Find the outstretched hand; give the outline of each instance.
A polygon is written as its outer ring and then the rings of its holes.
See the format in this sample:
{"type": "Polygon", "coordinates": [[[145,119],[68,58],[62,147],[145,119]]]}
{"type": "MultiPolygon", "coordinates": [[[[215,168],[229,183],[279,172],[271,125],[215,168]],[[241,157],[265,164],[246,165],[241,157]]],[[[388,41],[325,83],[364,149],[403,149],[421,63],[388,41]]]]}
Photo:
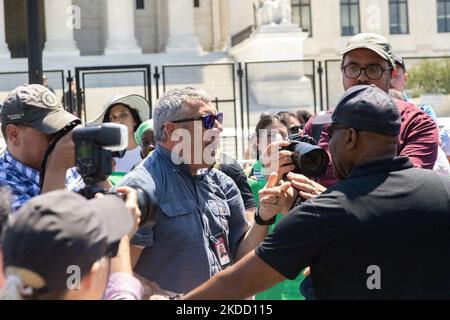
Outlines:
{"type": "Polygon", "coordinates": [[[260,202],[259,207],[259,211],[260,217],[264,220],[269,220],[278,213],[286,214],[289,210],[293,203],[294,199],[293,190],[290,182],[284,182],[282,185],[276,186],[278,179],[278,174],[275,172],[270,175],[267,183],[264,189],[259,191],[260,202]]]}

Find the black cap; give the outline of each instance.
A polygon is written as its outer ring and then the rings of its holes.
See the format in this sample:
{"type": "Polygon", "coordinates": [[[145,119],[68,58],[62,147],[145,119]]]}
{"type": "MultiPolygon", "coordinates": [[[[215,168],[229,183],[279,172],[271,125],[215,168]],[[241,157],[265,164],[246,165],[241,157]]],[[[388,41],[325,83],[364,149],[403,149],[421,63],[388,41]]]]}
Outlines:
{"type": "Polygon", "coordinates": [[[339,101],[333,113],[317,117],[312,124],[319,124],[336,123],[364,131],[373,132],[386,135],[395,136],[400,133],[401,117],[395,102],[388,94],[374,85],[360,85],[352,87],[346,91],[339,101]]]}
{"type": "Polygon", "coordinates": [[[394,62],[395,60],[396,65],[398,65],[402,66],[402,67],[406,72],[406,65],[403,58],[401,56],[393,54],[394,62]]]}
{"type": "Polygon", "coordinates": [[[54,134],[73,122],[81,123],[80,119],[68,112],[64,110],[56,95],[44,86],[37,84],[26,84],[18,87],[8,94],[1,107],[0,115],[2,124],[27,124],[35,129],[48,134],[54,134]]]}
{"type": "Polygon", "coordinates": [[[87,200],[79,194],[58,190],[41,195],[31,199],[14,214],[4,233],[2,245],[4,260],[5,274],[19,276],[26,286],[39,290],[47,290],[53,292],[67,291],[67,279],[71,275],[70,268],[79,268],[82,277],[89,272],[93,264],[101,258],[108,255],[112,256],[111,252],[117,249],[117,245],[121,238],[133,229],[133,218],[130,212],[126,208],[122,199],[114,195],[108,195],[102,198],[87,200]]]}

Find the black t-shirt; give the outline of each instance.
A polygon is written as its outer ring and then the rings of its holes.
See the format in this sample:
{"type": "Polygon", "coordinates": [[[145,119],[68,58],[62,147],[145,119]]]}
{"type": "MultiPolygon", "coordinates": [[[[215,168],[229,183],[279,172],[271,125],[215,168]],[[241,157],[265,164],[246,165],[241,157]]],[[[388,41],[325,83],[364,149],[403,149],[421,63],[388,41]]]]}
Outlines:
{"type": "Polygon", "coordinates": [[[293,210],[279,222],[275,229],[256,250],[256,254],[269,265],[289,279],[294,279],[304,267],[310,266],[316,297],[320,299],[384,299],[449,298],[450,292],[450,177],[441,176],[430,170],[413,168],[407,157],[377,161],[355,168],[350,177],[337,183],[321,195],[304,203],[293,210]]]}
{"type": "Polygon", "coordinates": [[[246,175],[242,168],[237,161],[233,158],[223,153],[222,153],[220,157],[220,170],[225,174],[234,180],[241,194],[244,203],[245,209],[256,208],[256,202],[254,198],[249,185],[248,184],[246,175]]]}

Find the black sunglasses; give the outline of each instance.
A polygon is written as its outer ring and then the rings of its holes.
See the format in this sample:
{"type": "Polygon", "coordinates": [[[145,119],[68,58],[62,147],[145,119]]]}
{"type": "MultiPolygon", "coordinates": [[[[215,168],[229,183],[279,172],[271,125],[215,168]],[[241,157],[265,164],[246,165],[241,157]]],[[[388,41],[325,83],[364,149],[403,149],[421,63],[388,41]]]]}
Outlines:
{"type": "Polygon", "coordinates": [[[298,125],[295,125],[290,127],[289,130],[290,134],[295,134],[299,133],[299,130],[303,130],[304,129],[304,125],[302,124],[298,125]]]}
{"type": "Polygon", "coordinates": [[[331,140],[331,138],[335,132],[336,131],[343,129],[348,129],[352,128],[353,129],[357,132],[360,132],[361,130],[351,127],[339,124],[340,123],[333,123],[328,126],[327,130],[326,130],[329,137],[331,140]]]}
{"type": "Polygon", "coordinates": [[[178,120],[171,121],[171,122],[176,123],[188,122],[191,121],[202,120],[203,126],[206,129],[211,129],[214,127],[216,119],[221,125],[223,122],[223,114],[224,113],[220,112],[215,115],[210,114],[191,118],[178,120]]]}

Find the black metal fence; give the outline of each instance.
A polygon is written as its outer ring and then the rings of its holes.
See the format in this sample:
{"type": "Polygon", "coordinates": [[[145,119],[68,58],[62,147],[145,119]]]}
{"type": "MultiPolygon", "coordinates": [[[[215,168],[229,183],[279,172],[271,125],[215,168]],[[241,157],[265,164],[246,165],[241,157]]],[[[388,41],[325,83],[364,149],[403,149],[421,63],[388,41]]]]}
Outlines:
{"type": "Polygon", "coordinates": [[[243,149],[248,148],[253,131],[262,113],[276,113],[280,111],[295,111],[301,109],[306,110],[312,113],[317,113],[316,76],[316,64],[315,60],[291,60],[289,61],[254,61],[245,63],[244,79],[245,103],[247,138],[243,140],[243,149]]]}
{"type": "MultiPolygon", "coordinates": [[[[218,63],[214,64],[194,64],[162,65],[162,87],[164,92],[172,88],[188,86],[194,87],[206,91],[212,98],[217,110],[221,111],[225,114],[224,121],[224,131],[221,138],[221,145],[225,152],[235,157],[238,157],[238,132],[241,125],[238,120],[238,116],[240,112],[236,95],[237,89],[235,63],[218,63]]],[[[159,97],[159,89],[157,89],[157,97],[159,97]]]]}
{"type": "Polygon", "coordinates": [[[443,56],[441,57],[420,57],[404,58],[404,61],[408,75],[408,79],[406,88],[406,92],[411,100],[417,104],[426,104],[431,105],[438,117],[450,117],[450,56],[443,56]]]}
{"type": "MultiPolygon", "coordinates": [[[[21,71],[17,72],[0,72],[0,97],[1,101],[5,98],[8,93],[18,86],[23,84],[28,83],[28,71],[21,71]]],[[[59,99],[63,100],[63,98],[66,86],[65,85],[65,74],[64,70],[44,70],[43,74],[47,79],[49,88],[56,94],[59,99]]]]}
{"type": "MultiPolygon", "coordinates": [[[[241,159],[249,146],[249,139],[261,113],[305,109],[313,113],[333,108],[344,91],[339,58],[324,61],[308,60],[280,61],[256,61],[241,63],[186,64],[155,66],[153,72],[150,65],[101,66],[75,68],[75,98],[71,96],[70,83],[72,76],[70,71],[58,70],[45,70],[49,85],[63,102],[67,109],[87,121],[92,120],[101,111],[103,106],[112,95],[135,93],[141,94],[149,100],[151,108],[157,98],[165,91],[175,87],[190,86],[202,89],[209,93],[217,109],[225,113],[224,128],[221,143],[223,149],[231,155],[241,159]]],[[[409,77],[406,93],[416,104],[425,103],[431,105],[440,118],[450,118],[450,57],[411,57],[404,59],[409,77]]],[[[0,76],[0,99],[17,86],[28,81],[28,72],[2,72],[0,76]]]]}
{"type": "Polygon", "coordinates": [[[102,111],[102,107],[112,95],[135,93],[144,96],[150,103],[150,113],[151,115],[152,99],[151,65],[122,65],[120,66],[107,66],[85,67],[79,67],[75,68],[76,84],[76,94],[77,112],[78,116],[88,122],[95,119],[96,115],[102,111]]]}

